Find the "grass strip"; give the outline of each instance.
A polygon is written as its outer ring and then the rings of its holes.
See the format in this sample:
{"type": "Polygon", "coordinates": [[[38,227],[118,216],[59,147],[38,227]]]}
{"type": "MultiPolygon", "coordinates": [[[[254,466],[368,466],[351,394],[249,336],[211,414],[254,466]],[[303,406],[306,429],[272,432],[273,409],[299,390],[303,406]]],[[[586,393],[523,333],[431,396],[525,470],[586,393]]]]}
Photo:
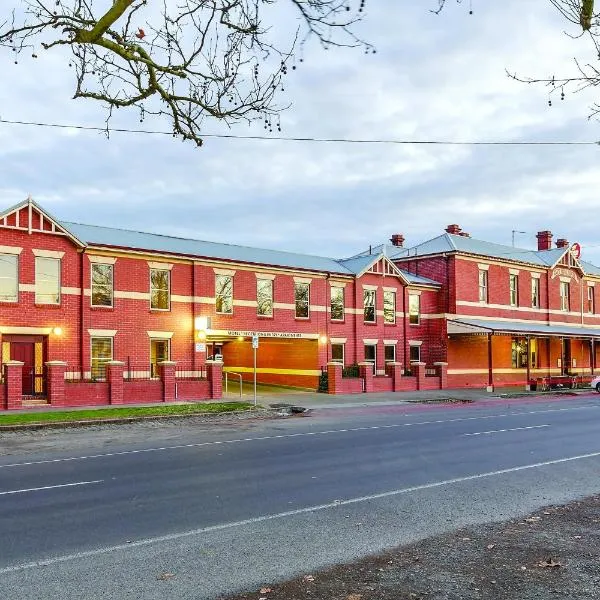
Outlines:
{"type": "Polygon", "coordinates": [[[45,412],[32,412],[12,414],[0,414],[0,425],[13,425],[58,422],[64,422],[127,418],[159,416],[185,416],[195,414],[211,414],[242,411],[252,408],[251,403],[241,402],[224,402],[220,403],[199,403],[179,405],[165,405],[149,407],[126,407],[73,410],[69,411],[54,410],[45,412]]]}

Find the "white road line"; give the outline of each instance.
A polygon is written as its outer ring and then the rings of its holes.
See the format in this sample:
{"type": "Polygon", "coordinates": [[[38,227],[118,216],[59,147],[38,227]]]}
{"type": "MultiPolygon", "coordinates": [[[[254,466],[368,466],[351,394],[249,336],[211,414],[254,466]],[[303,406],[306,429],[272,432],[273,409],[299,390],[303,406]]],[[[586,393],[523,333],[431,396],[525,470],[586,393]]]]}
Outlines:
{"type": "Polygon", "coordinates": [[[35,461],[4,464],[0,464],[0,469],[36,465],[88,460],[93,459],[131,455],[182,449],[262,441],[326,435],[364,431],[370,431],[427,425],[484,420],[529,415],[592,409],[599,409],[599,405],[587,406],[510,413],[495,415],[488,415],[473,417],[464,417],[408,423],[358,427],[324,431],[283,434],[228,440],[193,443],[115,452],[35,461]]]}
{"type": "Polygon", "coordinates": [[[211,532],[231,529],[278,519],[346,506],[410,493],[425,490],[527,470],[584,459],[600,457],[600,451],[592,453],[515,467],[456,478],[369,495],[363,496],[277,513],[195,529],[189,531],[148,538],[125,544],[120,544],[26,563],[0,568],[0,575],[40,567],[63,563],[89,557],[92,557],[119,551],[188,538],[211,532]]]}
{"type": "Polygon", "coordinates": [[[79,486],[101,483],[105,480],[97,480],[93,481],[86,481],[63,484],[25,489],[15,490],[0,492],[0,496],[31,492],[46,490],[79,486]]]}
{"type": "Polygon", "coordinates": [[[520,427],[507,429],[493,430],[481,432],[469,433],[461,434],[464,436],[475,436],[492,434],[499,433],[516,431],[529,430],[550,427],[549,423],[544,425],[528,426],[524,427],[520,427]]]}

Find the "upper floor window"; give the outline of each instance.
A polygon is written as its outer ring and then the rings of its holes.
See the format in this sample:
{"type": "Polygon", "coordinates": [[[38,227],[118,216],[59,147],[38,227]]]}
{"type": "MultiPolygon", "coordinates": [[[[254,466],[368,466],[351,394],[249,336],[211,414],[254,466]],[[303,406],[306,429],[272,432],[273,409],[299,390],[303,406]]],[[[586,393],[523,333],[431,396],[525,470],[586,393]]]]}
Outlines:
{"type": "Polygon", "coordinates": [[[364,311],[364,322],[371,323],[376,322],[376,290],[365,289],[363,292],[364,305],[363,303],[364,311]]]}
{"type": "Polygon", "coordinates": [[[309,318],[310,312],[309,313],[310,299],[310,284],[303,282],[295,282],[295,318],[309,318]]]}
{"type": "Polygon", "coordinates": [[[257,279],[257,316],[273,317],[273,280],[269,279],[257,279]]]}
{"type": "Polygon", "coordinates": [[[91,266],[91,306],[101,306],[112,307],[113,303],[113,264],[107,264],[93,263],[91,266]]]}
{"type": "Polygon", "coordinates": [[[486,303],[488,302],[488,271],[480,268],[479,273],[479,301],[486,303]]]}
{"type": "Polygon", "coordinates": [[[331,319],[340,321],[344,320],[344,313],[345,309],[344,304],[344,288],[337,286],[332,286],[330,289],[330,303],[331,319]]]}
{"type": "Polygon", "coordinates": [[[215,279],[215,302],[216,312],[222,314],[233,314],[233,277],[229,275],[216,274],[215,279]]]}
{"type": "Polygon", "coordinates": [[[531,278],[531,306],[534,308],[540,308],[540,278],[531,278]]]}
{"type": "Polygon", "coordinates": [[[409,294],[409,323],[412,325],[418,325],[420,322],[420,295],[416,294],[409,294]]]}
{"type": "Polygon", "coordinates": [[[389,324],[395,324],[396,320],[396,292],[387,290],[383,292],[384,310],[384,323],[389,324]]]}
{"type": "Polygon", "coordinates": [[[60,278],[61,260],[57,258],[52,258],[37,256],[35,259],[35,304],[60,304],[60,289],[61,283],[60,278]]]}
{"type": "Polygon", "coordinates": [[[151,303],[151,309],[162,310],[170,310],[170,271],[167,269],[150,269],[150,281],[151,303]]]}
{"type": "Polygon", "coordinates": [[[560,289],[561,311],[570,311],[570,287],[569,282],[560,281],[560,289]]]}
{"type": "Polygon", "coordinates": [[[519,302],[518,283],[518,275],[514,274],[510,274],[510,306],[518,306],[519,302]]]}
{"type": "Polygon", "coordinates": [[[0,254],[0,302],[18,302],[18,256],[11,254],[0,254]]]}
{"type": "Polygon", "coordinates": [[[590,315],[595,313],[595,288],[591,286],[588,286],[587,291],[587,311],[590,315]]]}

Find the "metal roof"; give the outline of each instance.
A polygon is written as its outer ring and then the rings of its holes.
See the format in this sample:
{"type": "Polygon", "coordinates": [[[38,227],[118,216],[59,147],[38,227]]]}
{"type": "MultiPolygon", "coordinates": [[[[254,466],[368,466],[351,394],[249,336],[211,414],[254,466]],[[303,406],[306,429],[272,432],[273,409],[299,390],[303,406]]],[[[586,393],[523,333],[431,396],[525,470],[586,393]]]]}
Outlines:
{"type": "Polygon", "coordinates": [[[508,321],[493,321],[473,319],[462,319],[448,319],[448,334],[491,333],[507,333],[530,334],[541,336],[563,336],[584,337],[588,338],[595,337],[600,338],[600,329],[588,327],[552,324],[536,323],[528,323],[508,321]]]}

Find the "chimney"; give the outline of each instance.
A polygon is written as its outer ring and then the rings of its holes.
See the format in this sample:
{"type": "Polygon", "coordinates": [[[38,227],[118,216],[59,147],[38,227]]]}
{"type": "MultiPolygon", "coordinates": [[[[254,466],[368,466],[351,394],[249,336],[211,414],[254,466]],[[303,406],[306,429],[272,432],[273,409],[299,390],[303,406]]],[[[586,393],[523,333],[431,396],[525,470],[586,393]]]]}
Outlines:
{"type": "Polygon", "coordinates": [[[461,228],[456,224],[449,224],[445,230],[447,233],[455,235],[460,235],[461,231],[461,228]]]}
{"type": "Polygon", "coordinates": [[[403,247],[404,245],[405,239],[403,235],[401,234],[393,234],[390,239],[391,242],[393,246],[399,247],[403,247]]]}
{"type": "Polygon", "coordinates": [[[561,238],[556,241],[556,244],[557,248],[565,248],[569,246],[569,243],[567,239],[561,238]]]}
{"type": "Polygon", "coordinates": [[[552,248],[552,239],[553,235],[551,231],[546,230],[538,232],[536,236],[538,241],[538,251],[549,250],[552,248]]]}

